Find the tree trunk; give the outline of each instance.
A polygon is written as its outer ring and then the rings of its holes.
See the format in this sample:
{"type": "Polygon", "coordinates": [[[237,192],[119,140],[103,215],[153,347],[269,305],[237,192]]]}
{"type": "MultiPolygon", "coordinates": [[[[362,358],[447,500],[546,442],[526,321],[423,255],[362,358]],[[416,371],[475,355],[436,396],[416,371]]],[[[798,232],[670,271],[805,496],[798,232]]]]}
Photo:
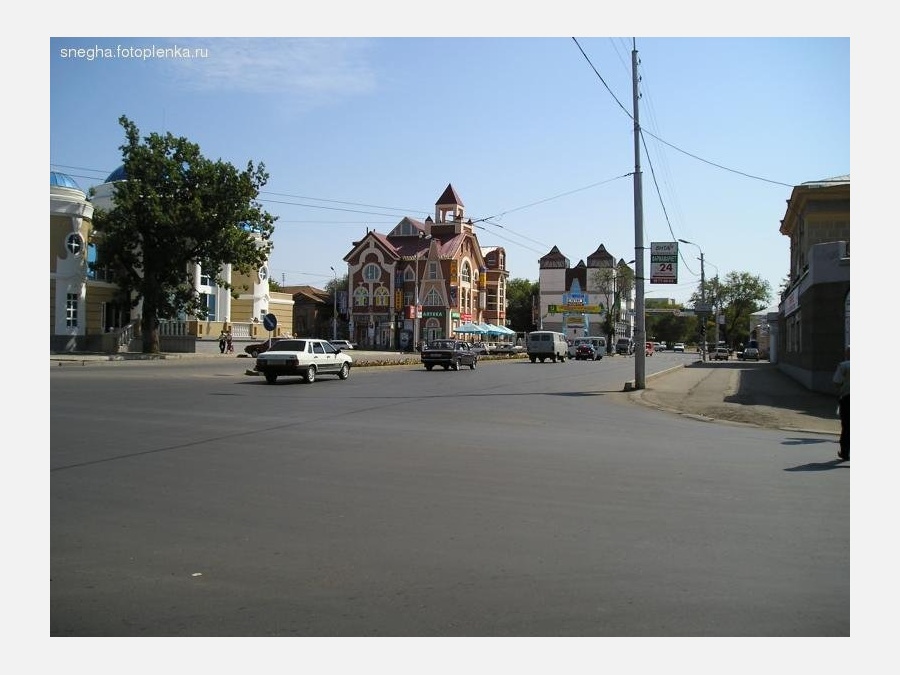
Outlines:
{"type": "Polygon", "coordinates": [[[145,304],[141,319],[142,339],[142,353],[149,354],[156,354],[160,353],[159,329],[159,323],[156,318],[156,313],[148,310],[145,304]]]}

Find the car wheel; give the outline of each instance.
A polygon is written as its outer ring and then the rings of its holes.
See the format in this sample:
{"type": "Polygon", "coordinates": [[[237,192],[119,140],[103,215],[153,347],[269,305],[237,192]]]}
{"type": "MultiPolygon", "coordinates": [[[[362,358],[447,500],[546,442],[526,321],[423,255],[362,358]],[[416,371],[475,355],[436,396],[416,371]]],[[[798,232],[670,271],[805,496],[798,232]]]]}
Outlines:
{"type": "Polygon", "coordinates": [[[269,384],[275,384],[277,379],[277,374],[268,372],[265,375],[266,382],[269,384]]]}
{"type": "Polygon", "coordinates": [[[258,350],[254,349],[249,352],[249,356],[255,359],[259,354],[258,350]]]}
{"type": "Polygon", "coordinates": [[[433,367],[433,364],[427,364],[426,366],[425,364],[425,368],[427,371],[431,371],[433,367]]]}
{"type": "Polygon", "coordinates": [[[305,382],[310,383],[315,382],[317,374],[316,367],[313,365],[309,365],[306,369],[303,378],[305,382]]]}
{"type": "Polygon", "coordinates": [[[533,356],[529,357],[532,364],[536,363],[537,358],[533,356]]]}
{"type": "Polygon", "coordinates": [[[470,369],[473,370],[476,368],[477,364],[477,358],[473,358],[472,362],[470,365],[470,369]]]}
{"type": "Polygon", "coordinates": [[[338,374],[340,380],[344,380],[348,379],[350,372],[350,367],[348,363],[342,364],[338,374]]]}
{"type": "Polygon", "coordinates": [[[558,362],[557,361],[557,355],[555,354],[553,354],[551,358],[551,361],[554,363],[558,362]]]}
{"type": "Polygon", "coordinates": [[[459,359],[455,359],[453,363],[452,368],[454,371],[459,371],[461,368],[461,364],[459,359]]]}

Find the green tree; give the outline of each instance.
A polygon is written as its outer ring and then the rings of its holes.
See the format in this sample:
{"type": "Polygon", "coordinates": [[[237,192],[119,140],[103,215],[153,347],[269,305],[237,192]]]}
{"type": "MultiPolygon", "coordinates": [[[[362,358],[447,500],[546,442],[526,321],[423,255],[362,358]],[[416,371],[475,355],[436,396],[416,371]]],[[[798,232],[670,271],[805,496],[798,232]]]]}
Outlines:
{"type": "MultiPolygon", "coordinates": [[[[767,307],[771,297],[771,287],[768,281],[747,272],[732,272],[727,273],[723,282],[716,276],[706,282],[705,290],[707,303],[712,305],[725,316],[725,323],[719,334],[719,339],[732,346],[749,341],[750,315],[767,307]]],[[[708,340],[715,340],[715,316],[709,316],[706,323],[708,340]]],[[[692,302],[699,303],[702,297],[699,289],[691,297],[692,302]]]]}
{"type": "Polygon", "coordinates": [[[602,321],[602,327],[607,339],[607,351],[611,354],[615,343],[616,325],[621,320],[620,311],[622,295],[626,293],[630,293],[634,286],[634,271],[621,259],[616,267],[601,268],[595,271],[592,276],[593,285],[599,289],[599,295],[603,301],[604,313],[602,321]]]}
{"type": "Polygon", "coordinates": [[[143,353],[159,353],[159,320],[176,318],[180,315],[206,317],[206,310],[193,283],[193,265],[199,264],[204,271],[216,275],[216,283],[237,295],[232,285],[219,276],[223,265],[230,264],[238,273],[251,274],[267,260],[276,218],[267,213],[256,200],[268,177],[263,164],[248,163],[245,171],[240,172],[228,162],[209,160],[202,155],[198,146],[184,138],[153,133],[142,139],[135,124],[123,115],[118,121],[125,131],[126,141],[121,147],[127,180],[115,183],[113,207],[108,211],[95,211],[94,222],[99,241],[97,266],[110,267],[121,295],[134,307],[142,303],[141,329],[143,353]]]}
{"type": "Polygon", "coordinates": [[[533,307],[539,294],[539,283],[520,278],[508,280],[506,287],[507,310],[506,314],[510,329],[519,332],[526,332],[534,330],[533,307]]]}

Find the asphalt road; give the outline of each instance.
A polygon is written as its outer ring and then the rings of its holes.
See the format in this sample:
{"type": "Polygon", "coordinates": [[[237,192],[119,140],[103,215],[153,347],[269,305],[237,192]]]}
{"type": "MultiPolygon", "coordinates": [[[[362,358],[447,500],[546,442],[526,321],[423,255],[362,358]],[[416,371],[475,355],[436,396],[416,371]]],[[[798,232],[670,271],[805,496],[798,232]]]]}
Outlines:
{"type": "MultiPolygon", "coordinates": [[[[347,382],[328,377],[311,384],[285,378],[273,386],[247,374],[241,358],[92,364],[51,368],[51,560],[50,635],[61,636],[847,636],[850,631],[849,469],[823,456],[821,435],[700,423],[635,404],[621,389],[634,363],[627,359],[564,363],[484,362],[475,370],[427,372],[416,366],[356,369],[347,382]]],[[[648,360],[648,368],[665,368],[667,355],[648,360]]]]}

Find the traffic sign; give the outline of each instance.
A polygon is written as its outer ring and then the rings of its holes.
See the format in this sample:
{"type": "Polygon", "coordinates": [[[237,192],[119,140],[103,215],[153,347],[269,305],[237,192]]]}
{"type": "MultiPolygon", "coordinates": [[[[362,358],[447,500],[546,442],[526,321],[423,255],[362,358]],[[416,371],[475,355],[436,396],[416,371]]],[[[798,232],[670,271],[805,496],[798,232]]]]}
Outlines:
{"type": "Polygon", "coordinates": [[[266,330],[270,331],[274,331],[277,325],[277,318],[273,313],[269,313],[264,316],[263,320],[263,324],[266,330]]]}

